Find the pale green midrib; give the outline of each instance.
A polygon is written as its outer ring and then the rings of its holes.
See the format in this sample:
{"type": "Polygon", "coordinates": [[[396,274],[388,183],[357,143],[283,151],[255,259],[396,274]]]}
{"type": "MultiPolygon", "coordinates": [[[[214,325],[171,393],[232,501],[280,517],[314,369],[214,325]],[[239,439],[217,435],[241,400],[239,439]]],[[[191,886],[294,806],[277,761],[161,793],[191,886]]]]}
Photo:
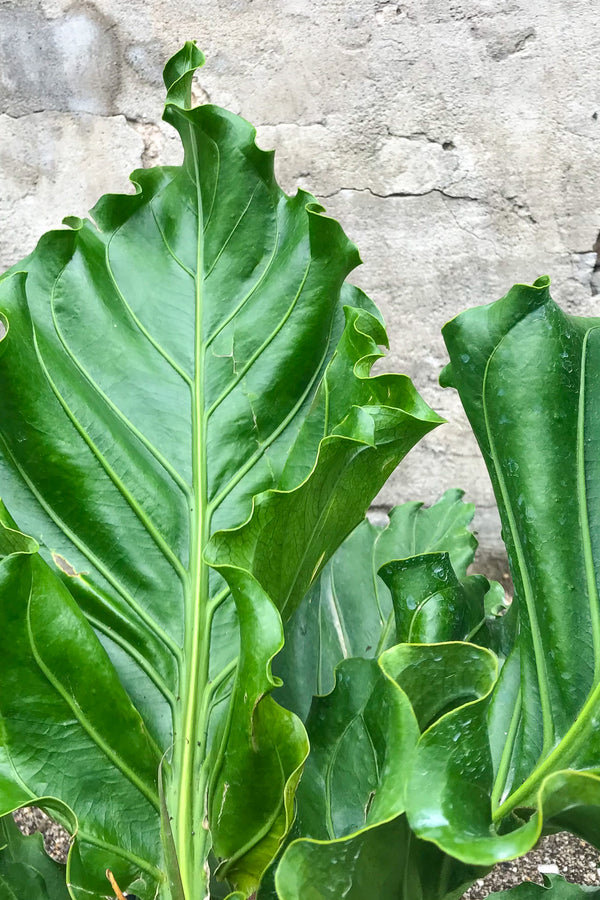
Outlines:
{"type": "MultiPolygon", "coordinates": [[[[192,148],[197,208],[197,252],[195,286],[195,368],[192,386],[192,460],[193,488],[190,529],[190,570],[189,589],[185,591],[185,647],[184,660],[185,670],[182,714],[182,732],[179,737],[179,762],[175,775],[177,779],[175,844],[185,895],[190,900],[201,890],[199,883],[195,885],[195,874],[203,867],[204,859],[197,860],[197,854],[205,858],[208,835],[201,821],[195,822],[198,798],[203,792],[204,785],[196,783],[196,769],[202,770],[202,761],[198,757],[199,701],[203,697],[208,679],[209,637],[206,633],[206,622],[208,597],[208,573],[203,558],[204,547],[208,538],[209,522],[206,461],[206,422],[204,408],[204,361],[205,349],[202,338],[203,323],[204,229],[198,151],[191,122],[188,122],[190,142],[192,148]],[[196,833],[198,846],[193,846],[192,832],[196,833]]],[[[204,797],[200,796],[200,803],[204,805],[204,797]]]]}
{"type": "Polygon", "coordinates": [[[323,427],[323,437],[327,436],[329,432],[330,406],[330,394],[329,381],[326,373],[323,379],[324,404],[323,427]]]}
{"type": "Polygon", "coordinates": [[[334,627],[340,644],[340,648],[345,659],[350,656],[350,640],[345,627],[336,589],[334,570],[332,567],[331,574],[331,595],[333,603],[334,611],[339,627],[339,634],[337,634],[337,628],[334,627]]]}
{"type": "MultiPolygon", "coordinates": [[[[153,791],[106,741],[89,720],[74,697],[69,693],[40,656],[32,630],[29,610],[30,600],[28,604],[27,625],[30,645],[35,661],[54,688],[62,697],[73,712],[78,722],[94,743],[125,777],[131,784],[135,786],[150,803],[159,811],[159,802],[157,792],[153,791]]],[[[147,733],[148,742],[154,751],[160,759],[160,750],[147,733]]]]}
{"type": "Polygon", "coordinates": [[[364,709],[361,714],[361,721],[371,749],[377,782],[379,783],[381,778],[380,764],[376,748],[369,728],[368,727],[364,717],[364,709]]]}
{"type": "Polygon", "coordinates": [[[415,556],[417,552],[416,547],[417,549],[417,527],[418,517],[420,506],[414,510],[413,522],[412,535],[412,541],[411,556],[415,556]]]}
{"type": "Polygon", "coordinates": [[[506,784],[521,716],[522,706],[522,697],[521,688],[519,688],[517,700],[514,707],[505,743],[502,752],[497,774],[494,783],[491,795],[492,814],[499,807],[502,793],[506,784]]]}
{"type": "Polygon", "coordinates": [[[385,649],[390,632],[395,625],[395,615],[393,609],[392,609],[383,625],[381,635],[376,649],[375,658],[377,658],[385,649]]]}
{"type": "Polygon", "coordinates": [[[598,603],[597,587],[594,576],[594,564],[589,525],[587,498],[585,483],[585,420],[585,369],[588,338],[592,330],[596,330],[600,326],[596,326],[586,332],[582,346],[582,352],[577,437],[577,463],[578,499],[583,548],[590,605],[590,611],[595,657],[595,668],[593,685],[583,706],[572,725],[560,742],[530,777],[499,806],[494,815],[494,820],[499,820],[518,805],[549,774],[559,765],[569,765],[569,758],[586,738],[586,727],[589,713],[594,710],[600,698],[599,667],[600,639],[600,611],[598,603]]]}
{"type": "MultiPolygon", "coordinates": [[[[204,221],[202,229],[202,235],[205,234],[211,222],[216,200],[221,173],[221,155],[220,148],[217,142],[213,141],[217,156],[217,173],[214,182],[214,187],[209,211],[205,221],[204,221]]],[[[203,210],[200,210],[200,215],[203,216],[203,210]]]]}
{"type": "Polygon", "coordinates": [[[486,622],[485,615],[467,634],[464,638],[464,642],[470,643],[480,630],[484,626],[486,622]]]}
{"type": "Polygon", "coordinates": [[[166,647],[172,652],[176,659],[181,659],[181,648],[174,642],[172,638],[158,623],[135,599],[130,593],[112,574],[102,562],[90,549],[55,512],[35,486],[10,449],[4,437],[0,433],[0,438],[10,459],[21,477],[43,510],[70,542],[78,549],[117,592],[125,602],[139,617],[166,647]]]}
{"type": "Polygon", "coordinates": [[[280,605],[280,615],[284,617],[289,600],[296,585],[298,578],[304,567],[306,559],[311,551],[313,540],[335,504],[337,493],[337,486],[342,477],[346,474],[346,470],[365,449],[372,449],[372,445],[341,436],[336,436],[343,440],[353,441],[356,445],[342,472],[336,477],[335,481],[329,484],[328,499],[324,504],[304,545],[304,550],[300,557],[292,578],[289,582],[289,588],[280,605]]]}
{"type": "Polygon", "coordinates": [[[100,848],[129,861],[151,875],[158,881],[162,881],[164,877],[163,872],[147,860],[122,847],[103,840],[79,827],[77,829],[77,837],[84,842],[100,848]]]}
{"type": "Polygon", "coordinates": [[[593,329],[589,329],[585,334],[582,346],[581,371],[578,412],[577,443],[577,483],[579,512],[585,569],[587,582],[594,653],[594,684],[597,684],[600,676],[600,609],[596,579],[589,521],[589,514],[585,476],[585,406],[587,347],[589,335],[593,329]]]}
{"type": "Polygon", "coordinates": [[[184,578],[186,570],[160,531],[147,514],[82,425],[68,403],[62,395],[49,372],[44,361],[38,344],[36,331],[34,327],[34,346],[38,360],[50,388],[69,420],[100,465],[104,470],[127,504],[143,526],[157,547],[176,572],[180,579],[184,578]]]}
{"type": "Polygon", "coordinates": [[[498,821],[520,805],[543,780],[560,766],[567,768],[570,764],[569,759],[580,746],[582,741],[587,739],[586,727],[590,722],[600,700],[600,685],[597,685],[589,695],[572,726],[561,741],[536,769],[533,774],[498,807],[493,816],[494,821],[498,821]]]}
{"type": "Polygon", "coordinates": [[[412,614],[406,643],[412,643],[412,638],[413,630],[416,624],[416,621],[418,616],[429,602],[433,599],[440,596],[445,600],[445,594],[451,591],[453,587],[450,587],[444,590],[436,591],[424,598],[417,606],[412,614]]]}
{"type": "Polygon", "coordinates": [[[318,638],[317,657],[317,671],[316,675],[317,695],[323,695],[325,692],[323,686],[323,668],[324,644],[322,639],[323,631],[323,587],[321,583],[319,587],[318,624],[317,634],[318,638]]]}
{"type": "MultiPolygon", "coordinates": [[[[54,283],[51,294],[51,309],[52,321],[57,335],[68,357],[85,379],[103,400],[111,411],[142,444],[174,481],[187,498],[190,494],[190,486],[175,468],[158,449],[130,420],[102,389],[71,349],[63,334],[58,322],[54,304],[55,287],[62,273],[63,268],[54,283]]],[[[123,303],[122,294],[117,294],[123,303]]],[[[114,284],[114,276],[110,273],[114,284]]],[[[128,312],[130,307],[126,306],[128,312]]]]}
{"type": "MultiPolygon", "coordinates": [[[[378,530],[373,541],[370,555],[371,569],[371,575],[374,595],[379,617],[380,624],[382,632],[385,630],[387,621],[382,608],[379,590],[379,585],[384,583],[379,578],[375,565],[378,543],[382,535],[389,525],[378,530]]],[[[381,643],[381,635],[380,640],[381,643]]]]}
{"type": "Polygon", "coordinates": [[[532,588],[515,517],[493,438],[489,420],[486,398],[487,380],[491,363],[501,342],[494,349],[487,362],[482,387],[482,405],[487,438],[494,467],[510,528],[522,582],[525,602],[530,623],[540,698],[543,728],[543,735],[541,756],[548,755],[554,743],[554,726],[545,657],[532,588]]]}
{"type": "Polygon", "coordinates": [[[261,826],[249,840],[237,850],[223,863],[219,867],[219,877],[226,877],[228,873],[238,860],[243,858],[247,853],[255,848],[260,846],[260,842],[270,833],[281,813],[285,811],[285,771],[281,760],[281,756],[275,747],[281,778],[282,788],[281,790],[282,798],[277,806],[275,806],[272,812],[265,820],[261,826]]]}
{"type": "MultiPolygon", "coordinates": [[[[430,548],[434,548],[437,546],[440,550],[439,545],[444,538],[450,533],[453,522],[447,527],[446,526],[449,519],[453,517],[455,503],[451,505],[446,511],[442,519],[438,524],[433,534],[429,539],[428,548],[422,552],[428,552],[430,548]]],[[[440,551],[443,552],[450,552],[448,551],[440,551]]]]}
{"type": "Polygon", "coordinates": [[[18,900],[17,896],[12,889],[7,883],[4,878],[0,874],[0,884],[3,888],[3,890],[7,892],[4,895],[5,900],[18,900]]]}

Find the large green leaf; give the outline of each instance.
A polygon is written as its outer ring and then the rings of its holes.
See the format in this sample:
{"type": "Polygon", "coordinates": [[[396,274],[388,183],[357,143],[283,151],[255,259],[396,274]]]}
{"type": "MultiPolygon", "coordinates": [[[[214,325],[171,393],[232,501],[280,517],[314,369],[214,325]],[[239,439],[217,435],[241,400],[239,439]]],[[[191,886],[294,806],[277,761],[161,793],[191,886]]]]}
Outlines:
{"type": "Polygon", "coordinates": [[[218,873],[248,896],[291,824],[293,794],[308,745],[300,720],[272,700],[271,661],[283,643],[282,617],[289,617],[346,535],[356,526],[387,476],[416,441],[440,422],[404,376],[368,376],[386,332],[369,299],[343,281],[358,259],[357,250],[307,193],[286,196],[274,181],[272,154],[257,149],[250,124],[212,105],[190,110],[191,76],[204,59],[190,43],[166,65],[166,119],[179,130],[185,151],[185,165],[134,172],[135,194],[104,196],[93,210],[93,221],[68,220],[71,229],[47,233],[32,254],[0,280],[0,394],[0,492],[5,503],[0,518],[0,735],[0,814],[41,796],[59,799],[58,815],[76,834],[68,864],[70,894],[78,900],[106,895],[105,868],[113,870],[120,886],[144,900],[156,895],[189,900],[208,893],[207,853],[212,848],[220,864],[218,873]]]}
{"type": "Polygon", "coordinates": [[[10,815],[0,819],[0,900],[22,900],[28,898],[39,900],[70,900],[65,881],[65,867],[51,859],[45,852],[42,835],[38,833],[27,837],[21,833],[10,815]]]}
{"type": "Polygon", "coordinates": [[[435,846],[414,838],[403,814],[405,789],[421,720],[426,723],[463,700],[487,692],[496,664],[490,652],[462,643],[423,647],[403,645],[386,651],[380,660],[346,659],[336,669],[336,688],[327,696],[314,699],[306,725],[312,747],[297,795],[297,817],[292,838],[276,870],[274,887],[261,889],[259,900],[277,896],[282,900],[347,897],[357,900],[372,896],[382,900],[438,900],[456,898],[485,870],[463,864],[443,854],[435,846]],[[411,704],[412,694],[423,682],[432,686],[429,693],[420,692],[418,703],[411,704]]]}
{"type": "Polygon", "coordinates": [[[407,804],[410,823],[418,834],[467,862],[487,864],[523,854],[533,845],[544,828],[566,828],[600,846],[600,605],[597,598],[600,563],[599,471],[600,411],[600,320],[567,316],[551,300],[546,277],[531,286],[518,285],[495,304],[467,311],[445,327],[444,335],[452,360],[443,380],[457,387],[487,463],[499,503],[514,581],[519,615],[519,636],[494,689],[484,698],[444,716],[420,738],[407,804]]]}
{"type": "MultiPolygon", "coordinates": [[[[346,540],[325,567],[304,601],[285,626],[285,646],[275,661],[275,668],[285,684],[275,695],[280,702],[304,719],[314,695],[327,693],[334,688],[334,669],[341,660],[354,657],[373,658],[405,636],[396,636],[396,625],[390,592],[377,572],[388,561],[441,551],[448,553],[455,572],[462,579],[473,560],[477,544],[475,536],[468,528],[474,514],[474,506],[462,501],[463,492],[455,489],[446,491],[442,498],[428,508],[417,502],[406,503],[391,510],[388,525],[378,527],[365,519],[346,540]]],[[[470,632],[468,627],[459,637],[464,637],[470,632]]]]}

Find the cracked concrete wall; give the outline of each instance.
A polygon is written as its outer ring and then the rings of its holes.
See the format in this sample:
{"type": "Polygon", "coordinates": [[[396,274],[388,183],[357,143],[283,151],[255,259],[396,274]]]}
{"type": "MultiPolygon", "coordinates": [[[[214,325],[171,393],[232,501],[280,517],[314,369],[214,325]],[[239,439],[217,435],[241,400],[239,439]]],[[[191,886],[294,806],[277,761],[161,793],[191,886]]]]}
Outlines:
{"type": "Polygon", "coordinates": [[[353,277],[383,308],[391,337],[390,367],[408,373],[428,401],[450,421],[412,452],[377,500],[380,508],[414,497],[431,502],[448,486],[462,486],[478,507],[478,529],[488,571],[497,574],[505,568],[490,484],[454,392],[440,390],[436,380],[446,358],[439,327],[464,307],[494,300],[515,283],[551,273],[555,297],[569,312],[598,315],[600,202],[599,134],[600,84],[596,72],[600,37],[598,8],[585,0],[343,0],[181,0],[177,4],[147,0],[80,2],[69,0],[0,0],[0,260],[6,267],[32,248],[42,231],[57,225],[65,214],[84,214],[102,192],[127,190],[127,173],[136,166],[179,161],[178,144],[160,122],[163,94],[160,68],[185,38],[196,37],[209,61],[197,80],[196,96],[240,112],[258,126],[259,145],[277,148],[276,166],[283,186],[290,191],[298,185],[314,191],[360,247],[364,264],[353,277]]]}

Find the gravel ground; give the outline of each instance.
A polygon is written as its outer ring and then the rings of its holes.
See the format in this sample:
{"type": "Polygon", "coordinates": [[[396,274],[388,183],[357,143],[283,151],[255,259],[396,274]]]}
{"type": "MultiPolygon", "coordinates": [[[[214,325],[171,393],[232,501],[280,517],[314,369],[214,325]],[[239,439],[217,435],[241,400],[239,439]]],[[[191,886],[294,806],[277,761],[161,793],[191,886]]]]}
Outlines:
{"type": "Polygon", "coordinates": [[[543,873],[560,874],[569,882],[585,885],[600,885],[600,853],[585,842],[567,833],[563,833],[543,838],[537,848],[518,860],[499,864],[486,878],[477,882],[464,896],[470,900],[482,900],[495,891],[505,890],[526,880],[543,884],[543,873]]]}
{"type": "Polygon", "coordinates": [[[65,863],[69,847],[69,834],[39,809],[35,807],[26,807],[14,813],[14,818],[18,826],[23,833],[28,835],[40,830],[44,837],[44,842],[47,853],[58,862],[65,863]]]}
{"type": "MultiPolygon", "coordinates": [[[[484,879],[477,882],[464,896],[465,900],[483,900],[495,891],[501,891],[525,881],[543,883],[543,872],[560,874],[570,882],[585,885],[600,885],[600,854],[594,848],[572,835],[561,833],[543,839],[535,850],[518,860],[500,864],[484,879]]],[[[46,849],[50,856],[60,862],[65,862],[69,844],[69,838],[66,832],[36,807],[28,807],[15,813],[15,820],[24,833],[29,834],[38,831],[43,832],[46,849]]]]}

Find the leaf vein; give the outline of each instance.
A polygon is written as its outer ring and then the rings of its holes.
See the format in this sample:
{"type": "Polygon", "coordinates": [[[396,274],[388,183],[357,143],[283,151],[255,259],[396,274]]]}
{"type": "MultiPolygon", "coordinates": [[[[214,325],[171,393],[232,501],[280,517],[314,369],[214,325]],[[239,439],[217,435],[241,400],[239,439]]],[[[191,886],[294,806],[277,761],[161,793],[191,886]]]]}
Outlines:
{"type": "Polygon", "coordinates": [[[163,644],[169,648],[177,660],[181,660],[181,650],[171,637],[137,602],[129,592],[112,574],[109,570],[85,543],[81,541],[44,498],[10,449],[3,435],[0,435],[1,440],[10,459],[21,477],[44,511],[65,536],[86,558],[118,593],[129,606],[145,623],[163,644]]]}
{"type": "Polygon", "coordinates": [[[204,278],[206,282],[213,271],[219,260],[244,218],[250,207],[258,189],[260,182],[258,182],[255,187],[247,204],[235,223],[229,234],[222,245],[214,260],[205,274],[204,278]]]}

